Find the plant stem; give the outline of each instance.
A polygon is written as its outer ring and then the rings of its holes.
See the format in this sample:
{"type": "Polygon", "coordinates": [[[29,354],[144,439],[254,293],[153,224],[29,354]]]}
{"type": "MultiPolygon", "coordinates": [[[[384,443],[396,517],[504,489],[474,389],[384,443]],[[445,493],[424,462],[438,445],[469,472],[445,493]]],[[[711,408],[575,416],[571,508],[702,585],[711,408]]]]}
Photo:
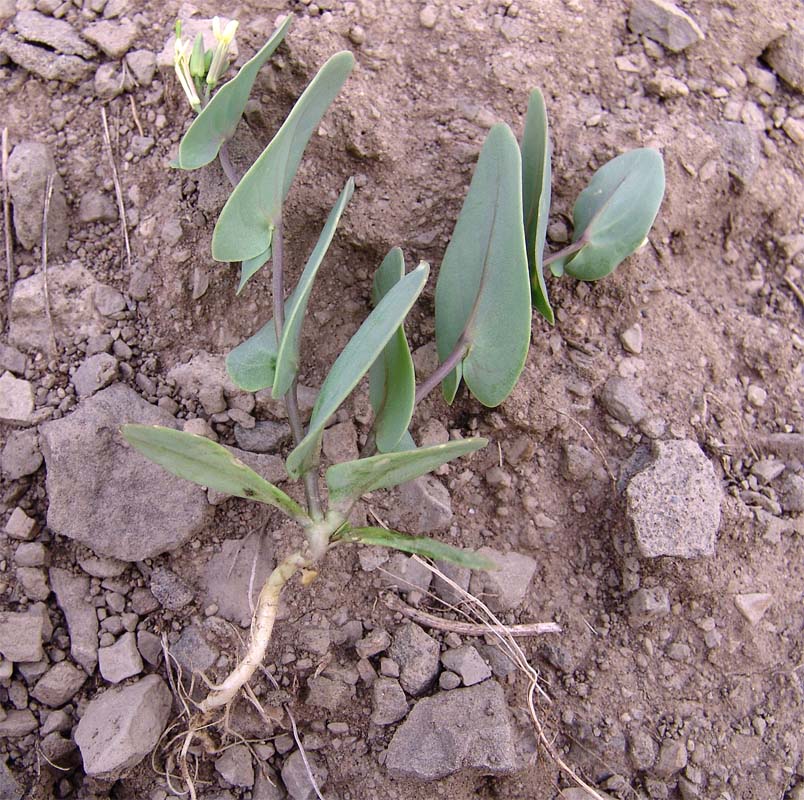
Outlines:
{"type": "Polygon", "coordinates": [[[554,262],[580,251],[589,241],[583,236],[581,238],[564,248],[544,258],[543,265],[545,267],[554,262]]]}
{"type": "Polygon", "coordinates": [[[222,144],[222,145],[219,151],[219,160],[222,168],[226,176],[233,188],[237,186],[239,179],[237,172],[230,158],[228,147],[228,140],[222,144]]]}
{"type": "MultiPolygon", "coordinates": [[[[271,241],[272,253],[272,281],[274,324],[277,343],[281,342],[282,333],[284,326],[284,246],[283,223],[281,214],[273,232],[271,241]]],[[[297,446],[305,436],[298,404],[297,382],[294,378],[290,388],[283,398],[294,442],[297,446]]],[[[303,479],[308,511],[314,522],[323,519],[322,507],[316,473],[311,470],[304,474],[303,479]]]]}
{"type": "Polygon", "coordinates": [[[206,713],[229,704],[235,697],[240,688],[248,682],[257,668],[262,663],[272,632],[276,618],[280,594],[284,586],[299,568],[308,566],[309,561],[299,552],[295,552],[278,565],[273,571],[260,592],[254,614],[248,650],[235,669],[222,683],[215,686],[207,697],[199,706],[201,712],[206,713]]]}
{"type": "Polygon", "coordinates": [[[421,385],[416,388],[415,399],[415,404],[419,404],[426,396],[450,374],[466,354],[467,344],[463,333],[458,339],[454,348],[444,361],[438,367],[421,385]]]}

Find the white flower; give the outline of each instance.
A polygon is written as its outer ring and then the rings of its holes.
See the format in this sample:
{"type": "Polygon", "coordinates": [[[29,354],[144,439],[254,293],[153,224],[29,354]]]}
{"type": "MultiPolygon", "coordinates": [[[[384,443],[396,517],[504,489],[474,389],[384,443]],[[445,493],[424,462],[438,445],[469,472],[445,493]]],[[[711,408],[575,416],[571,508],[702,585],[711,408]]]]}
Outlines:
{"type": "Polygon", "coordinates": [[[236,33],[239,24],[237,20],[229,20],[222,31],[220,18],[216,16],[212,21],[212,30],[217,44],[209,70],[207,74],[206,81],[210,87],[214,87],[222,76],[228,65],[227,61],[230,47],[236,33]]]}
{"type": "Polygon", "coordinates": [[[191,44],[181,39],[181,25],[177,21],[176,30],[176,38],[174,48],[174,67],[181,86],[191,106],[195,111],[199,111],[201,106],[201,101],[196,90],[194,81],[190,71],[190,66],[191,44]]]}

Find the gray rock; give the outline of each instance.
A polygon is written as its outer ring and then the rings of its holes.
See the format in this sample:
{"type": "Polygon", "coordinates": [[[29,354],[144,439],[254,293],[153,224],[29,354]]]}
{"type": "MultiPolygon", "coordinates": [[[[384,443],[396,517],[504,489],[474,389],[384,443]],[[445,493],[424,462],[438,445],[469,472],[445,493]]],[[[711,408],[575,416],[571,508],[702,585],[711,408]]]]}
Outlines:
{"type": "MultiPolygon", "coordinates": [[[[296,750],[286,759],[282,767],[281,776],[288,793],[293,800],[312,800],[315,796],[315,791],[310,781],[306,766],[300,752],[296,750]]],[[[308,752],[306,756],[319,789],[323,787],[328,776],[328,772],[315,756],[308,752]]]]}
{"type": "Polygon", "coordinates": [[[67,55],[61,55],[37,46],[25,43],[4,32],[0,32],[0,53],[4,54],[12,61],[24,69],[45,80],[52,80],[63,81],[70,84],[77,84],[82,82],[90,76],[94,70],[94,65],[77,56],[67,55]]]}
{"type": "Polygon", "coordinates": [[[449,670],[445,670],[440,673],[438,684],[439,688],[446,691],[450,691],[458,688],[461,684],[461,679],[459,675],[449,670]]]}
{"type": "Polygon", "coordinates": [[[647,416],[648,410],[639,394],[636,384],[629,379],[615,376],[610,378],[606,383],[600,395],[600,400],[607,412],[616,419],[628,425],[636,425],[647,416]]]}
{"type": "Polygon", "coordinates": [[[31,693],[32,697],[45,705],[55,708],[63,706],[77,694],[87,679],[86,673],[67,661],[62,661],[50,668],[39,680],[31,693]]]}
{"type": "Polygon", "coordinates": [[[3,473],[7,480],[15,480],[28,475],[34,474],[42,465],[43,459],[39,446],[39,438],[35,429],[20,431],[12,431],[9,435],[0,457],[0,464],[3,473]]]}
{"type": "MultiPolygon", "coordinates": [[[[103,322],[93,305],[93,293],[98,281],[77,261],[65,266],[54,266],[48,269],[48,283],[53,331],[58,342],[63,344],[72,343],[77,336],[93,336],[101,333],[103,322]]],[[[11,303],[9,337],[12,342],[23,347],[49,352],[51,345],[50,328],[44,306],[43,282],[41,273],[37,273],[28,278],[18,281],[15,285],[11,303]]]]}
{"type": "Polygon", "coordinates": [[[118,361],[111,354],[101,353],[88,357],[76,371],[72,380],[78,397],[82,399],[90,396],[109,385],[116,380],[118,373],[118,361]]]}
{"type": "Polygon", "coordinates": [[[504,678],[516,671],[517,667],[509,656],[497,645],[490,645],[478,643],[476,648],[489,665],[495,678],[504,678]]]}
{"type": "Polygon", "coordinates": [[[156,675],[150,675],[129,686],[111,688],[99,694],[88,704],[74,734],[83,759],[84,769],[87,775],[107,779],[114,779],[124,771],[142,761],[156,746],[167,723],[170,712],[172,699],[170,691],[164,681],[156,675]]]}
{"type": "Polygon", "coordinates": [[[631,326],[620,333],[620,340],[625,350],[630,353],[637,355],[641,354],[643,346],[643,331],[640,323],[636,323],[631,326]]]}
{"type": "Polygon", "coordinates": [[[117,64],[113,62],[100,64],[95,73],[94,84],[95,94],[102,99],[109,100],[122,94],[125,87],[123,75],[118,69],[117,64]]]}
{"type": "Polygon", "coordinates": [[[756,625],[762,618],[773,603],[773,595],[769,593],[761,593],[755,592],[737,595],[734,599],[736,607],[739,611],[751,625],[756,625]]]}
{"type": "Polygon", "coordinates": [[[273,453],[290,439],[291,433],[289,425],[272,421],[257,421],[254,427],[249,429],[238,424],[234,426],[235,439],[239,447],[247,451],[259,453],[273,453]]]}
{"type": "Polygon", "coordinates": [[[714,555],[716,536],[720,521],[720,509],[722,490],[713,467],[696,442],[686,440],[653,443],[653,462],[631,478],[626,489],[627,513],[634,529],[638,550],[645,557],[671,556],[689,558],[714,555]]]}
{"type": "Polygon", "coordinates": [[[127,422],[177,426],[173,417],[144,401],[129,387],[116,384],[83,401],[75,412],[63,419],[45,423],[40,427],[41,443],[47,467],[48,525],[55,532],[84,543],[98,554],[129,561],[139,561],[179,547],[202,529],[209,518],[210,510],[203,489],[166,473],[124,443],[119,433],[119,426],[127,422]]]}
{"type": "Polygon", "coordinates": [[[213,556],[207,564],[203,580],[205,591],[205,604],[217,604],[219,616],[243,627],[248,627],[251,622],[251,613],[248,595],[251,572],[256,557],[256,565],[253,584],[254,598],[274,567],[273,551],[268,538],[254,535],[242,540],[225,540],[222,544],[221,551],[213,556]]]}
{"type": "Polygon", "coordinates": [[[804,27],[795,24],[785,35],[771,43],[764,55],[765,60],[782,79],[790,86],[799,92],[804,92],[804,27]]]}
{"type": "Polygon", "coordinates": [[[226,398],[244,397],[248,394],[234,384],[226,372],[224,356],[214,355],[202,351],[194,355],[190,361],[175,366],[168,371],[168,378],[174,381],[177,387],[185,396],[198,398],[204,407],[206,413],[211,414],[223,412],[227,409],[226,398]]]}
{"type": "Polygon", "coordinates": [[[105,317],[109,317],[125,310],[127,306],[125,298],[122,293],[110,286],[103,284],[99,284],[94,288],[93,299],[95,307],[100,314],[105,317]]]}
{"type": "Polygon", "coordinates": [[[118,577],[123,574],[128,567],[126,563],[115,559],[92,556],[79,557],[78,563],[82,570],[91,576],[103,579],[118,577]]]}
{"type": "Polygon", "coordinates": [[[430,585],[433,575],[431,571],[419,561],[400,552],[392,554],[384,567],[386,571],[383,575],[383,581],[385,585],[399,590],[406,593],[412,591],[426,592],[430,585]]]}
{"type": "Polygon", "coordinates": [[[58,173],[55,161],[47,145],[27,139],[15,146],[8,160],[8,183],[14,210],[14,228],[19,243],[28,250],[41,244],[46,185],[49,175],[54,177],[48,220],[48,252],[52,255],[63,251],[68,237],[68,220],[63,181],[58,173]]]}
{"type": "Polygon", "coordinates": [[[477,553],[489,557],[499,569],[491,571],[477,571],[472,574],[470,585],[472,593],[483,598],[487,605],[495,612],[509,611],[519,606],[525,598],[538,565],[535,560],[525,555],[513,552],[505,554],[498,552],[484,546],[477,553]]]}
{"type": "Polygon", "coordinates": [[[82,195],[79,206],[79,219],[82,223],[105,222],[115,222],[118,217],[118,212],[116,204],[108,194],[98,190],[90,190],[82,195]]]}
{"type": "Polygon", "coordinates": [[[471,768],[497,774],[510,774],[521,768],[516,751],[516,739],[501,687],[495,681],[487,681],[476,686],[437,694],[419,701],[395,734],[387,750],[386,766],[392,776],[431,781],[441,779],[462,769],[471,768]]]}
{"type": "Polygon", "coordinates": [[[37,567],[42,566],[46,563],[47,553],[43,544],[39,542],[24,542],[19,544],[14,554],[14,561],[18,566],[29,567],[37,567]]]}
{"type": "Polygon", "coordinates": [[[128,53],[125,59],[126,63],[138,84],[143,87],[148,87],[152,82],[156,72],[156,57],[153,52],[146,50],[135,50],[128,53]]]}
{"type": "Polygon", "coordinates": [[[440,654],[439,644],[420,627],[412,623],[405,623],[395,634],[388,655],[400,665],[400,683],[406,692],[415,696],[423,694],[433,685],[438,675],[440,654]]]}
{"type": "Polygon", "coordinates": [[[215,761],[215,769],[222,778],[231,786],[250,788],[254,785],[255,775],[250,751],[246,745],[239,744],[227,748],[215,761]]]}
{"type": "Polygon", "coordinates": [[[492,673],[489,666],[472,645],[464,645],[459,647],[445,651],[441,657],[441,661],[445,668],[451,670],[459,675],[464,686],[471,686],[491,677],[492,673]]]}
{"type": "Polygon", "coordinates": [[[789,513],[799,513],[804,512],[804,477],[794,474],[788,474],[785,477],[780,488],[780,493],[783,509],[789,513]]]}
{"type": "Polygon", "coordinates": [[[179,611],[194,600],[194,592],[180,577],[167,568],[157,567],[152,572],[150,578],[150,591],[163,607],[172,611],[179,611]]]}
{"type": "Polygon", "coordinates": [[[38,11],[20,11],[15,17],[14,22],[18,35],[30,42],[46,45],[50,49],[62,54],[81,56],[86,59],[92,59],[96,53],[94,49],[82,39],[78,33],[68,22],[43,15],[38,11]]]}
{"type": "Polygon", "coordinates": [[[351,687],[338,680],[333,680],[325,676],[311,677],[308,681],[309,692],[305,704],[329,710],[334,712],[348,705],[352,699],[353,693],[351,687]]]}
{"type": "Polygon", "coordinates": [[[0,654],[10,662],[35,662],[43,659],[43,619],[40,613],[29,612],[0,612],[0,654]]]}
{"type": "Polygon", "coordinates": [[[382,677],[374,682],[372,689],[372,707],[371,722],[376,725],[383,726],[392,724],[403,718],[408,713],[408,706],[405,694],[398,680],[392,678],[382,677]]]}
{"type": "MultiPolygon", "coordinates": [[[[445,561],[437,561],[436,565],[441,572],[461,589],[468,591],[471,577],[471,570],[445,561]]],[[[446,603],[456,605],[464,599],[460,592],[449,583],[437,575],[433,575],[433,590],[438,597],[446,603]]]]}
{"type": "Polygon", "coordinates": [[[654,774],[663,779],[668,779],[681,770],[687,765],[688,757],[688,753],[685,741],[676,739],[668,739],[663,741],[660,748],[657,762],[653,770],[654,774]]]}
{"type": "Polygon", "coordinates": [[[658,750],[656,743],[651,735],[643,728],[635,728],[628,737],[628,756],[635,770],[642,771],[646,771],[650,769],[655,762],[658,750]]]}
{"type": "Polygon", "coordinates": [[[104,20],[86,26],[83,30],[84,37],[99,48],[108,56],[113,59],[120,59],[128,52],[139,34],[138,25],[128,20],[120,22],[112,22],[104,20]]]}
{"type": "Polygon", "coordinates": [[[783,473],[785,469],[784,463],[771,459],[761,459],[752,465],[750,470],[751,474],[757,477],[763,484],[769,484],[783,473]]]}
{"type": "Polygon", "coordinates": [[[661,586],[657,586],[649,588],[639,588],[628,601],[631,623],[637,627],[650,623],[670,612],[669,595],[667,589],[661,586]]]}
{"type": "Polygon", "coordinates": [[[20,710],[15,709],[7,711],[7,716],[0,721],[0,738],[20,738],[29,734],[38,728],[39,724],[36,718],[30,710],[26,709],[20,710]]]}
{"type": "Polygon", "coordinates": [[[134,136],[131,141],[131,150],[134,155],[140,157],[147,156],[151,151],[155,145],[155,139],[150,136],[134,136]]]}
{"type": "Polygon", "coordinates": [[[55,567],[50,569],[49,574],[51,587],[56,595],[57,602],[65,617],[70,637],[70,651],[73,659],[91,675],[94,671],[98,660],[98,619],[94,607],[88,602],[90,582],[87,576],[75,576],[67,570],[55,567]]]}
{"type": "Polygon", "coordinates": [[[12,772],[8,767],[5,758],[0,759],[0,796],[8,800],[23,800],[24,790],[12,772]]]}
{"type": "Polygon", "coordinates": [[[44,601],[49,597],[50,589],[45,571],[39,568],[31,567],[18,567],[16,571],[17,579],[24,592],[25,596],[32,600],[39,601],[44,601]]]}
{"type": "Polygon", "coordinates": [[[26,424],[30,422],[34,407],[34,397],[33,388],[30,382],[16,377],[11,372],[5,372],[0,378],[0,421],[17,424],[26,424]]]}
{"type": "Polygon", "coordinates": [[[256,774],[252,795],[252,800],[282,800],[287,796],[277,775],[272,768],[264,764],[260,764],[256,774]]]}
{"type": "Polygon", "coordinates": [[[140,629],[137,633],[137,646],[140,653],[144,660],[153,667],[159,664],[163,652],[160,638],[149,631],[140,629]]]}
{"type": "Polygon", "coordinates": [[[391,645],[391,636],[383,629],[379,628],[375,628],[362,639],[355,644],[355,650],[360,658],[370,658],[384,652],[391,645]]]}
{"type": "Polygon", "coordinates": [[[219,652],[207,642],[202,627],[191,625],[184,629],[178,641],[170,648],[170,652],[184,671],[188,673],[208,671],[219,657],[219,652]]]}
{"type": "Polygon", "coordinates": [[[357,433],[354,423],[349,420],[332,426],[324,431],[323,440],[323,453],[330,463],[339,463],[358,459],[359,453],[357,442],[357,433]]]}
{"type": "Polygon", "coordinates": [[[399,491],[400,513],[401,521],[405,531],[415,535],[428,535],[446,530],[449,526],[453,517],[449,491],[433,476],[425,475],[401,486],[399,491]]]}
{"type": "Polygon", "coordinates": [[[749,184],[753,179],[762,161],[760,142],[756,131],[741,122],[722,122],[716,130],[716,138],[720,144],[723,161],[729,173],[743,184],[749,184]]]}
{"type": "Polygon", "coordinates": [[[27,515],[21,508],[17,507],[13,511],[8,520],[5,527],[5,533],[12,538],[24,541],[29,541],[35,537],[38,530],[38,523],[27,515]]]}
{"type": "Polygon", "coordinates": [[[9,371],[17,375],[21,375],[25,372],[27,365],[27,357],[17,349],[8,345],[0,343],[0,371],[9,371]]]}
{"type": "Polygon", "coordinates": [[[127,632],[120,637],[114,644],[108,647],[101,647],[98,652],[100,673],[105,680],[111,683],[118,683],[141,672],[143,668],[143,662],[137,647],[135,633],[127,632]]]}
{"type": "Polygon", "coordinates": [[[697,23],[687,14],[667,0],[634,0],[628,19],[628,26],[632,32],[643,35],[660,43],[673,52],[679,52],[702,40],[704,35],[697,23]]]}

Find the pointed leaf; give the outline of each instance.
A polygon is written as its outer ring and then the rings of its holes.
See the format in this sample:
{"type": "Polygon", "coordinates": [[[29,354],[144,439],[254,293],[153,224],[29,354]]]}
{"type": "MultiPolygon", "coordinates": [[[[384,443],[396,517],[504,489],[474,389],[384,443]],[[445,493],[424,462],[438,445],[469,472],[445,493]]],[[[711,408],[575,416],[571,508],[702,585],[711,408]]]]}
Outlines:
{"type": "MultiPolygon", "coordinates": [[[[481,151],[468,193],[441,265],[436,292],[436,336],[439,358],[443,362],[462,339],[469,349],[462,363],[462,375],[472,393],[484,405],[497,406],[510,394],[523,368],[529,345],[531,328],[530,286],[523,221],[521,159],[516,141],[508,126],[500,124],[492,128],[481,151]]],[[[450,402],[457,388],[457,378],[452,376],[444,385],[445,398],[450,402]]]]}
{"type": "MultiPolygon", "coordinates": [[[[271,257],[272,249],[269,242],[268,248],[257,256],[246,260],[241,263],[241,270],[240,279],[236,293],[239,295],[247,283],[271,257]]],[[[270,235],[269,240],[272,236],[273,228],[270,235]]]]}
{"type": "Polygon", "coordinates": [[[283,200],[288,192],[309,139],[354,66],[354,55],[345,51],[335,55],[328,60],[301,96],[272,141],[242,178],[226,203],[215,226],[212,243],[213,258],[220,261],[241,261],[253,258],[264,252],[280,214],[283,200]]]}
{"type": "Polygon", "coordinates": [[[549,302],[543,271],[543,258],[551,197],[551,152],[547,114],[544,98],[540,90],[535,88],[530,97],[522,143],[523,206],[527,251],[530,273],[533,304],[547,321],[554,324],[554,314],[549,302]]]}
{"type": "Polygon", "coordinates": [[[178,156],[171,166],[187,170],[196,169],[213,161],[225,141],[231,138],[244,111],[258,71],[274,52],[283,39],[292,21],[292,15],[288,15],[286,19],[256,55],[246,62],[235,77],[222,86],[196,118],[181,141],[178,156]]]}
{"type": "Polygon", "coordinates": [[[453,441],[439,445],[400,452],[388,453],[333,465],[326,471],[326,480],[329,492],[329,501],[332,506],[348,507],[363,494],[379,489],[392,487],[419,477],[456,458],[483,448],[488,443],[486,439],[478,437],[470,439],[453,441]]]}
{"type": "Polygon", "coordinates": [[[121,426],[124,439],[147,458],[177,476],[220,492],[268,504],[278,508],[297,520],[308,521],[307,516],[301,507],[278,488],[264,479],[238,459],[224,447],[204,437],[164,427],[133,424],[121,426]]]}
{"type": "Polygon", "coordinates": [[[341,193],[338,200],[332,209],[315,247],[309,258],[297,285],[286,305],[286,314],[282,337],[277,353],[276,370],[272,392],[274,398],[280,398],[286,394],[297,374],[299,365],[299,348],[302,326],[314,280],[334,235],[342,214],[354,191],[354,180],[350,178],[341,193]]]}
{"type": "MultiPolygon", "coordinates": [[[[402,324],[394,334],[372,367],[369,374],[370,384],[369,399],[375,414],[374,426],[377,449],[381,452],[389,452],[399,449],[400,440],[408,430],[415,403],[415,375],[413,362],[402,324]]],[[[376,305],[405,274],[404,257],[400,248],[393,248],[384,259],[375,276],[372,293],[372,301],[376,305]]]]}
{"type": "Polygon", "coordinates": [[[367,545],[388,547],[405,552],[419,555],[430,559],[447,561],[470,569],[493,570],[499,568],[492,560],[471,550],[459,548],[425,537],[414,537],[396,531],[375,527],[350,528],[337,535],[336,540],[354,542],[367,545]]]}
{"type": "Polygon", "coordinates": [[[418,267],[399,281],[377,305],[339,355],[325,380],[313,409],[307,435],[289,455],[286,464],[289,475],[295,479],[308,470],[316,463],[325,424],[360,381],[402,322],[425,285],[430,266],[423,262],[418,267]]]}
{"type": "Polygon", "coordinates": [[[563,264],[566,273],[580,280],[593,281],[608,275],[627,257],[637,250],[645,240],[656,217],[664,195],[665,181],[663,159],[659,152],[650,148],[642,148],[627,152],[611,160],[597,171],[589,184],[580,194],[574,207],[574,241],[584,239],[588,242],[579,252],[563,264]]]}
{"type": "Polygon", "coordinates": [[[226,358],[226,367],[228,373],[236,385],[245,391],[254,392],[273,386],[274,382],[278,347],[277,345],[274,321],[271,319],[255,334],[230,351],[226,358]]]}

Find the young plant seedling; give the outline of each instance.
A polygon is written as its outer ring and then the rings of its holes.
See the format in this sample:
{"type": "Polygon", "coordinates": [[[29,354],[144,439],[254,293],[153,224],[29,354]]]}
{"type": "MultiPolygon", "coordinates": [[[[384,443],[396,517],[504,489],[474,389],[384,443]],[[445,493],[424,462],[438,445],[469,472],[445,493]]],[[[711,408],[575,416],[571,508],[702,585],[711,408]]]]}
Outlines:
{"type": "Polygon", "coordinates": [[[532,94],[521,150],[507,124],[494,125],[483,144],[469,190],[442,262],[435,295],[436,341],[440,365],[418,385],[403,325],[426,283],[430,268],[425,262],[406,274],[402,250],[393,247],[377,270],[372,291],[373,310],[337,357],[321,387],[307,425],[302,425],[297,393],[302,328],[314,281],[355,188],[352,179],[347,180],[293,291],[285,298],[283,206],[308,141],[353,68],[355,58],[347,51],[332,56],[307,87],[266,149],[239,179],[225,150],[237,126],[258,71],[280,44],[290,24],[289,16],[265,45],[215,96],[200,98],[194,81],[210,80],[199,64],[224,64],[226,53],[184,64],[186,48],[177,43],[177,70],[193,107],[199,112],[181,143],[174,167],[193,170],[219,158],[234,187],[215,226],[211,251],[216,260],[242,263],[239,291],[270,261],[274,318],[227,355],[227,369],[234,382],[246,391],[268,390],[285,404],[294,444],[285,462],[289,477],[304,482],[304,506],[248,468],[226,448],[207,439],[168,428],[137,425],[123,426],[123,437],[148,458],[174,474],[217,491],[274,506],[298,524],[305,534],[305,546],[279,562],[259,594],[246,653],[231,673],[200,702],[198,726],[206,724],[212,711],[231,704],[262,662],[272,633],[282,588],[300,570],[311,580],[330,549],[351,543],[383,546],[476,569],[494,569],[494,563],[472,551],[378,527],[353,526],[349,516],[362,495],[402,484],[487,445],[484,438],[458,440],[432,447],[417,447],[408,430],[416,406],[440,383],[446,401],[453,402],[461,381],[484,406],[499,406],[512,391],[526,362],[531,332],[531,300],[544,317],[554,320],[542,274],[545,265],[587,281],[602,277],[639,246],[653,221],[664,189],[661,156],[647,149],[623,155],[601,168],[575,203],[575,241],[563,252],[543,257],[550,200],[550,162],[546,110],[539,90],[532,94]],[[327,501],[322,500],[319,483],[320,453],[325,426],[367,373],[374,417],[361,458],[326,468],[327,501]]]}

